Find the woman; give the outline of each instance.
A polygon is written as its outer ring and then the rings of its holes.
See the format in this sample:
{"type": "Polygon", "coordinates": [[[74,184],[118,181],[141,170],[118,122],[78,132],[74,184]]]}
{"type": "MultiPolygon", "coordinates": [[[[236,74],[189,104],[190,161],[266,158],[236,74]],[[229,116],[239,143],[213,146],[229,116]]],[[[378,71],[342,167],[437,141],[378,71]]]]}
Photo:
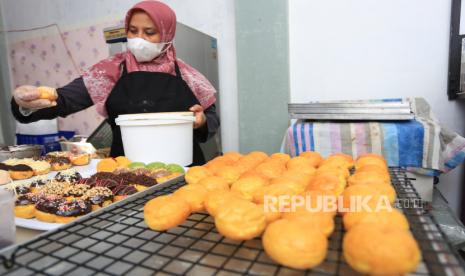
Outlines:
{"type": "Polygon", "coordinates": [[[194,165],[206,163],[198,142],[204,142],[215,133],[219,125],[219,121],[215,106],[215,90],[206,78],[193,68],[176,58],[176,52],[172,42],[175,34],[176,24],[176,17],[174,11],[164,4],[157,1],[143,1],[131,8],[126,15],[125,26],[128,40],[127,45],[128,51],[117,54],[98,63],[83,73],[82,77],[76,79],[64,87],[57,89],[58,99],[54,101],[39,99],[40,94],[35,86],[20,86],[13,92],[12,111],[16,119],[23,124],[43,119],[52,119],[58,116],[65,117],[70,114],[84,109],[95,104],[99,113],[107,117],[113,132],[113,141],[111,149],[111,156],[124,155],[120,129],[115,123],[115,118],[121,114],[127,114],[153,112],[191,111],[195,113],[194,132],[194,165]]]}

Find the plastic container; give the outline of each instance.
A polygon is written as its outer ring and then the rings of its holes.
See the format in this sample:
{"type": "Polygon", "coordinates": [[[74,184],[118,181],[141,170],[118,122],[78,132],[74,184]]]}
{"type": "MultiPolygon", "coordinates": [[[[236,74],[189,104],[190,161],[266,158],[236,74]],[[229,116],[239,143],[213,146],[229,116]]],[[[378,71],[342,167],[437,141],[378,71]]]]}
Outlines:
{"type": "Polygon", "coordinates": [[[0,222],[1,220],[0,227],[0,249],[11,245],[15,243],[16,235],[15,230],[16,232],[14,217],[14,211],[15,201],[13,192],[5,189],[0,189],[0,222]]]}
{"type": "Polygon", "coordinates": [[[52,151],[57,151],[61,150],[60,144],[58,143],[59,137],[59,133],[56,119],[51,120],[42,120],[28,124],[24,124],[17,122],[16,128],[16,132],[17,144],[20,145],[28,144],[43,145],[43,150],[42,154],[52,151]]]}
{"type": "Polygon", "coordinates": [[[57,121],[58,120],[55,119],[51,120],[42,120],[35,122],[27,124],[23,124],[18,122],[16,124],[16,133],[26,135],[43,135],[54,134],[58,133],[58,126],[57,121]]]}
{"type": "Polygon", "coordinates": [[[23,145],[27,144],[34,145],[43,145],[43,150],[42,154],[53,151],[57,151],[61,150],[61,149],[59,142],[58,143],[59,137],[58,133],[53,133],[55,134],[38,135],[34,135],[16,134],[16,143],[19,145],[23,145]]]}
{"type": "Polygon", "coordinates": [[[121,115],[114,121],[120,126],[125,155],[129,160],[148,163],[156,161],[167,163],[175,163],[184,166],[192,164],[193,140],[193,123],[195,119],[192,112],[173,112],[169,113],[153,113],[137,114],[121,115]]]}

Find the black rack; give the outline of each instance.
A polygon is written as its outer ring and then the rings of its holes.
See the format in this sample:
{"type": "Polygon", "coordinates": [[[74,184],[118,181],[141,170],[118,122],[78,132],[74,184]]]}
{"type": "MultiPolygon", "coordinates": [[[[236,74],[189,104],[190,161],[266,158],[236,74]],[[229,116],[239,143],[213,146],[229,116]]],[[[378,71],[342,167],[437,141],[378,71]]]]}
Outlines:
{"type": "MultiPolygon", "coordinates": [[[[235,241],[223,237],[215,230],[213,218],[204,213],[194,213],[182,225],[164,232],[151,231],[144,223],[142,210],[145,203],[156,196],[168,194],[185,184],[182,176],[159,185],[95,212],[61,228],[44,234],[28,242],[0,252],[4,264],[10,268],[0,266],[0,275],[191,275],[236,275],[240,274],[259,275],[358,275],[344,260],[341,248],[343,229],[340,217],[336,217],[336,225],[334,233],[330,236],[327,256],[324,262],[312,270],[300,271],[281,266],[272,261],[264,252],[259,238],[243,242],[235,241]]],[[[411,204],[413,208],[403,209],[411,225],[411,229],[421,248],[423,259],[414,275],[464,275],[463,264],[455,251],[453,251],[434,219],[421,204],[420,198],[402,169],[391,168],[392,181],[402,205],[411,204]]]]}

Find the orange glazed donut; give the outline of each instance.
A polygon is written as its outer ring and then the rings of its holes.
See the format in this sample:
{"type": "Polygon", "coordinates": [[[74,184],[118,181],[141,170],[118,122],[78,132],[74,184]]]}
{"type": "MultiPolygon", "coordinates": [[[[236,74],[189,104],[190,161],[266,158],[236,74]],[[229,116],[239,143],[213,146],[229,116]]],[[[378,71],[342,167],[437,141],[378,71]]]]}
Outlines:
{"type": "Polygon", "coordinates": [[[364,274],[377,275],[403,275],[414,271],[421,259],[421,254],[417,243],[409,231],[385,224],[379,225],[375,223],[363,223],[352,228],[344,235],[343,242],[343,251],[344,257],[348,264],[357,271],[364,274]]]}
{"type": "Polygon", "coordinates": [[[158,231],[164,231],[174,227],[180,224],[186,220],[190,214],[191,211],[190,206],[185,200],[179,197],[175,197],[170,195],[163,196],[159,196],[147,202],[144,207],[144,220],[150,229],[158,231]]]}
{"type": "Polygon", "coordinates": [[[328,244],[327,237],[318,230],[310,227],[301,221],[295,220],[280,219],[271,223],[267,228],[263,236],[262,241],[265,252],[275,261],[282,265],[297,269],[308,269],[318,265],[326,258],[328,244]]]}
{"type": "Polygon", "coordinates": [[[244,200],[238,200],[220,207],[215,217],[215,225],[219,233],[233,240],[248,240],[259,236],[264,230],[266,226],[266,219],[262,208],[254,203],[244,200]]]}

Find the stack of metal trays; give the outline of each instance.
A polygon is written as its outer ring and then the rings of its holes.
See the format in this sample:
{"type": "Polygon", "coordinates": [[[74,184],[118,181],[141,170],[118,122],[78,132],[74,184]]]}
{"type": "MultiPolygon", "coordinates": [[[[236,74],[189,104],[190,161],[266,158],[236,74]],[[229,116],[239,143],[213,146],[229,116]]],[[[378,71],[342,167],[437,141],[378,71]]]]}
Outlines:
{"type": "Polygon", "coordinates": [[[350,121],[359,120],[382,121],[389,121],[410,120],[415,119],[409,101],[332,101],[330,102],[294,103],[288,103],[288,110],[289,114],[292,119],[323,120],[343,120],[350,121]]]}

